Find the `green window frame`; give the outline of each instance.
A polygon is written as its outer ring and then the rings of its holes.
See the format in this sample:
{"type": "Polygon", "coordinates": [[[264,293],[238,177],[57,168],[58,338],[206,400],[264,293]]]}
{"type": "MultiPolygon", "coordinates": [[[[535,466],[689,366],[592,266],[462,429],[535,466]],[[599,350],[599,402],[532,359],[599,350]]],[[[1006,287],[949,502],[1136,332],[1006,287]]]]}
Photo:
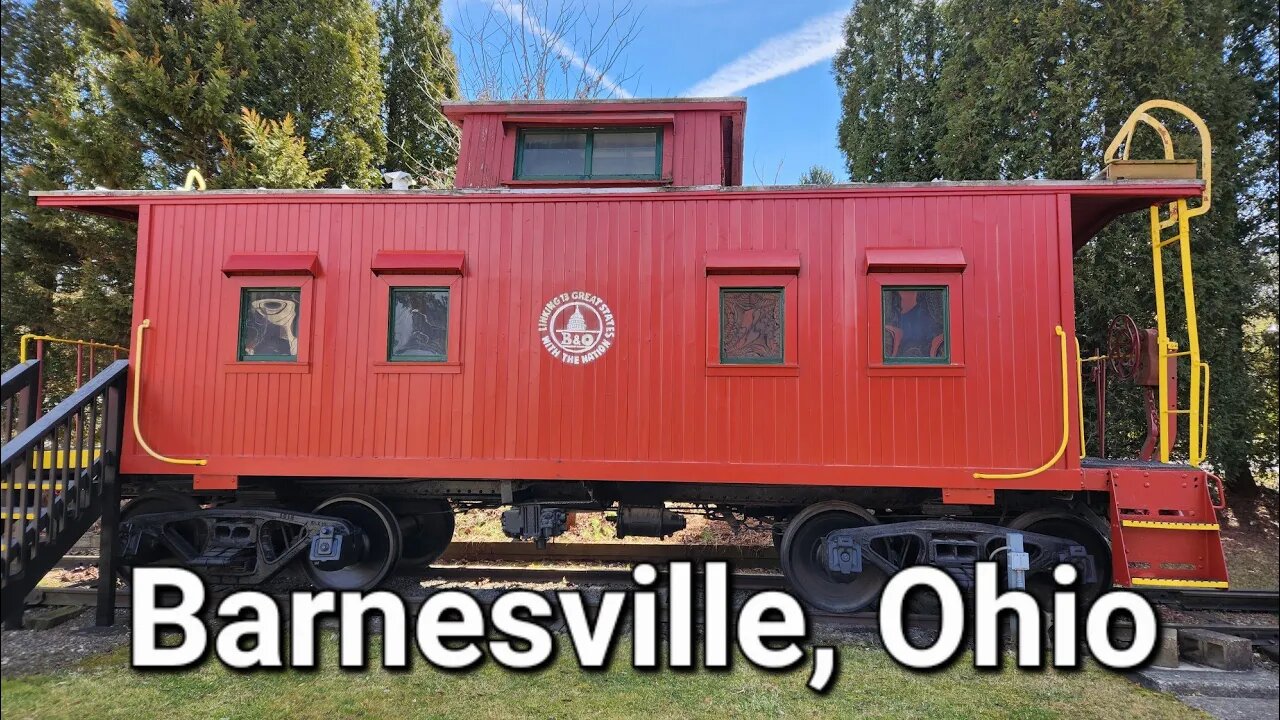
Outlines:
{"type": "Polygon", "coordinates": [[[388,305],[388,322],[386,355],[388,362],[442,363],[448,361],[449,338],[452,296],[450,288],[445,286],[393,286],[389,288],[388,305]],[[444,311],[444,333],[440,340],[443,353],[425,354],[399,354],[395,353],[396,331],[396,303],[398,294],[414,294],[417,293],[432,293],[443,294],[445,302],[444,311]]]}
{"type": "Polygon", "coordinates": [[[724,365],[784,365],[786,356],[785,338],[786,334],[786,288],[778,286],[753,287],[749,286],[720,287],[718,312],[719,322],[719,351],[720,363],[724,365]],[[777,350],[776,357],[733,357],[726,346],[725,321],[725,300],[729,295],[764,294],[777,295],[777,350]]]}
{"type": "Polygon", "coordinates": [[[939,356],[911,356],[905,357],[891,356],[882,352],[882,360],[885,365],[947,365],[951,364],[952,344],[950,314],[950,288],[946,285],[887,285],[881,287],[881,337],[885,332],[885,328],[890,325],[889,313],[891,305],[889,294],[904,291],[924,291],[941,293],[941,324],[944,353],[939,356]]]}
{"type": "MultiPolygon", "coordinates": [[[[248,352],[245,332],[249,323],[249,319],[252,312],[251,308],[253,293],[293,293],[297,295],[295,316],[290,325],[298,325],[297,317],[302,311],[302,288],[298,286],[283,286],[281,287],[247,287],[241,288],[237,333],[237,360],[241,362],[298,362],[297,352],[290,354],[255,354],[248,352]]],[[[295,339],[295,345],[299,342],[295,339]]]]}
{"type": "Polygon", "coordinates": [[[660,180],[662,171],[664,131],[662,127],[634,127],[628,126],[605,128],[540,128],[519,130],[517,136],[514,177],[518,180],[660,180]],[[596,136],[622,133],[651,133],[654,137],[655,159],[653,172],[640,174],[596,174],[592,172],[593,162],[594,140],[596,136]],[[585,147],[583,173],[575,175],[550,175],[526,174],[524,167],[525,140],[528,136],[542,134],[572,134],[585,133],[585,147]]]}

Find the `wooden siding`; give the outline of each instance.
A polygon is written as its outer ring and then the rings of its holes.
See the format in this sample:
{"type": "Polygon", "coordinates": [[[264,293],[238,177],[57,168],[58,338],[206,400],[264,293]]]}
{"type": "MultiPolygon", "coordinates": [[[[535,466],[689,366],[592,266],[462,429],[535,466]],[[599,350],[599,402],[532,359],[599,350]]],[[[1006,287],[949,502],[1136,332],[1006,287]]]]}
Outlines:
{"type": "MultiPolygon", "coordinates": [[[[631,479],[929,486],[1080,487],[1076,433],[1058,471],[1020,482],[972,480],[974,469],[1027,469],[1053,455],[1062,434],[1058,323],[1073,334],[1069,200],[1066,193],[971,191],[753,196],[749,193],[670,193],[583,197],[491,196],[480,199],[403,195],[297,199],[257,197],[141,203],[136,323],[151,318],[143,362],[142,427],[149,442],[164,454],[210,458],[202,472],[218,475],[631,479]],[[794,377],[721,376],[707,370],[707,253],[754,250],[798,253],[798,372],[794,377]],[[959,248],[968,264],[960,275],[964,367],[871,368],[880,326],[869,307],[866,252],[868,248],[959,248]],[[465,270],[460,282],[460,366],[444,373],[385,367],[385,281],[370,269],[378,251],[465,252],[465,270]],[[221,272],[228,255],[267,252],[316,253],[320,270],[304,292],[302,320],[306,367],[260,367],[235,363],[237,280],[221,272]],[[602,297],[616,315],[617,340],[604,356],[588,365],[567,366],[544,351],[537,330],[538,314],[549,297],[578,289],[602,297]]],[[[128,473],[170,472],[173,468],[147,457],[129,436],[123,466],[128,473]]]]}
{"type": "MultiPolygon", "coordinates": [[[[740,125],[741,114],[715,110],[681,110],[673,113],[673,121],[668,125],[663,147],[664,154],[662,180],[676,186],[721,185],[723,177],[723,158],[724,154],[721,117],[732,114],[740,125]]],[[[516,150],[516,123],[505,123],[506,113],[468,113],[463,124],[455,186],[463,188],[486,188],[500,186],[514,179],[514,161],[516,150]]],[[[741,181],[740,167],[734,177],[741,181]]]]}

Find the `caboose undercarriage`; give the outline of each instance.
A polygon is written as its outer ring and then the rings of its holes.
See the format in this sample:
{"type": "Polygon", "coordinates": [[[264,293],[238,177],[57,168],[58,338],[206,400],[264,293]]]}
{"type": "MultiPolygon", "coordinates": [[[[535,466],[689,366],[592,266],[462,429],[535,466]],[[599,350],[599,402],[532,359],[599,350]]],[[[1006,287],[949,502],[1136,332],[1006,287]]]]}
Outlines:
{"type": "Polygon", "coordinates": [[[532,481],[245,479],[234,494],[193,495],[189,479],[180,477],[133,477],[125,488],[137,496],[123,512],[120,543],[124,566],[148,563],[181,564],[199,572],[212,584],[257,585],[292,563],[300,566],[317,587],[344,590],[372,589],[397,567],[424,569],[444,552],[452,538],[455,513],[485,508],[506,508],[501,522],[508,537],[543,544],[566,531],[572,513],[608,512],[619,536],[666,537],[685,527],[685,515],[703,515],[712,520],[770,529],[783,570],[794,591],[811,605],[830,612],[851,612],[874,603],[888,577],[903,567],[926,564],[943,568],[964,587],[972,584],[975,561],[990,560],[1024,569],[1029,588],[1048,582],[1045,574],[1062,561],[1076,565],[1086,592],[1097,592],[1111,581],[1111,555],[1106,493],[1001,491],[992,505],[944,505],[939,491],[921,489],[701,484],[532,481]]]}

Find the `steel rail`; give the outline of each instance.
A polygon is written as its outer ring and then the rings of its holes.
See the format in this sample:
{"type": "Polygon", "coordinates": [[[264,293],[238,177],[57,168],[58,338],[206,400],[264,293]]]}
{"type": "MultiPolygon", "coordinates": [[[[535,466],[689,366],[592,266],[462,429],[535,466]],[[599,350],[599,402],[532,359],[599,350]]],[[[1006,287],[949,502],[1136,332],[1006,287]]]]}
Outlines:
{"type": "MultiPolygon", "coordinates": [[[[1273,624],[1235,624],[1216,622],[1161,623],[1162,628],[1179,630],[1190,629],[1208,630],[1248,638],[1254,646],[1274,647],[1280,644],[1280,626],[1273,624]]],[[[65,588],[36,588],[28,598],[28,605],[94,607],[97,602],[96,587],[69,587],[65,588]]],[[[813,624],[825,629],[855,632],[878,632],[879,615],[873,611],[865,611],[849,614],[839,614],[811,611],[807,616],[813,624]]],[[[939,616],[930,614],[907,614],[906,620],[910,628],[936,632],[940,621],[939,616]]],[[[407,608],[412,614],[418,610],[426,596],[413,596],[406,598],[407,608]]],[[[128,590],[121,590],[117,602],[118,608],[131,608],[131,598],[128,590]]],[[[1121,640],[1130,628],[1124,623],[1117,623],[1117,630],[1121,640]]],[[[288,593],[275,593],[276,596],[287,602],[288,593]]],[[[479,598],[481,605],[488,605],[487,599],[479,598]]],[[[659,617],[660,622],[665,623],[667,619],[659,617]]],[[[695,617],[695,624],[702,621],[695,617]]]]}
{"type": "MultiPolygon", "coordinates": [[[[642,562],[659,564],[674,561],[728,560],[735,570],[775,569],[777,565],[776,551],[768,546],[577,543],[552,543],[541,549],[530,543],[504,542],[455,542],[439,560],[449,566],[415,571],[427,579],[457,581],[558,582],[562,580],[583,584],[630,584],[630,573],[618,568],[521,567],[477,565],[487,563],[588,563],[594,565],[629,565],[642,562]]],[[[1134,589],[1156,604],[1185,610],[1206,611],[1280,613],[1280,592],[1273,590],[1220,590],[1153,588],[1134,589]]],[[[734,579],[739,589],[775,589],[783,586],[780,576],[735,572],[734,579]]],[[[62,559],[58,567],[68,568],[96,565],[99,557],[92,555],[71,556],[62,559]]]]}
{"type": "MultiPolygon", "coordinates": [[[[776,551],[767,546],[681,545],[581,543],[553,543],[540,550],[531,543],[499,542],[456,542],[440,559],[441,566],[399,573],[400,577],[415,574],[426,580],[469,582],[553,583],[562,581],[576,584],[627,585],[632,581],[628,570],[600,565],[630,565],[643,562],[659,564],[675,561],[727,560],[735,570],[731,580],[737,590],[779,589],[785,586],[782,576],[741,570],[777,569],[776,551]],[[583,563],[593,567],[540,567],[512,566],[508,563],[532,564],[583,563]]],[[[1280,613],[1280,590],[1221,590],[1154,588],[1134,588],[1154,604],[1192,611],[1280,613]]],[[[60,560],[59,567],[70,568],[96,565],[99,559],[96,555],[69,555],[60,560]]]]}
{"type": "MultiPolygon", "coordinates": [[[[565,583],[582,586],[630,586],[633,578],[627,569],[608,567],[529,567],[482,565],[443,565],[413,572],[420,580],[453,583],[477,583],[544,584],[565,583]]],[[[1155,604],[1187,611],[1215,611],[1219,612],[1280,614],[1280,592],[1259,590],[1220,591],[1183,589],[1142,589],[1141,593],[1155,604]]],[[[729,579],[733,590],[764,590],[783,589],[787,586],[782,575],[757,572],[734,572],[729,579]]],[[[47,597],[58,597],[56,592],[51,596],[48,591],[63,590],[78,590],[78,588],[41,588],[47,597]]],[[[88,556],[68,557],[87,565],[96,558],[88,556]]]]}

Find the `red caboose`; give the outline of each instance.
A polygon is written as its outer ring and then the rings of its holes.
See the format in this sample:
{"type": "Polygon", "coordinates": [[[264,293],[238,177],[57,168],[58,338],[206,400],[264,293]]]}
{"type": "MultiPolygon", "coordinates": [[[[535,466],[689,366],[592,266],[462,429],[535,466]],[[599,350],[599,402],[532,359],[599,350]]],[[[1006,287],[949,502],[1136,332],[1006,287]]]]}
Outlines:
{"type": "MultiPolygon", "coordinates": [[[[803,598],[827,610],[852,610],[873,600],[887,574],[904,565],[933,562],[961,577],[1021,533],[1035,574],[1061,561],[1075,562],[1095,588],[1109,583],[1226,586],[1207,474],[1191,464],[1169,464],[1176,414],[1188,414],[1192,461],[1203,457],[1199,349],[1191,324],[1192,409],[1178,410],[1169,374],[1151,371],[1159,459],[1084,459],[1080,358],[1075,338],[1072,255],[1114,217],[1142,209],[1177,236],[1154,247],[1187,242],[1188,224],[1208,194],[1193,162],[1139,163],[1122,156],[1097,180],[766,187],[741,187],[744,100],[449,103],[445,112],[463,131],[456,190],[73,191],[40,194],[38,203],[137,221],[138,247],[129,409],[120,467],[132,496],[121,535],[128,563],[174,557],[224,582],[258,582],[289,562],[302,562],[320,586],[365,589],[398,562],[428,564],[448,545],[456,510],[509,505],[503,527],[514,537],[543,541],[563,531],[567,512],[615,509],[619,534],[666,536],[692,511],[772,522],[786,575],[803,598]]],[[[1160,306],[1158,332],[1100,360],[1123,375],[1154,347],[1146,369],[1177,366],[1160,306]]]]}

